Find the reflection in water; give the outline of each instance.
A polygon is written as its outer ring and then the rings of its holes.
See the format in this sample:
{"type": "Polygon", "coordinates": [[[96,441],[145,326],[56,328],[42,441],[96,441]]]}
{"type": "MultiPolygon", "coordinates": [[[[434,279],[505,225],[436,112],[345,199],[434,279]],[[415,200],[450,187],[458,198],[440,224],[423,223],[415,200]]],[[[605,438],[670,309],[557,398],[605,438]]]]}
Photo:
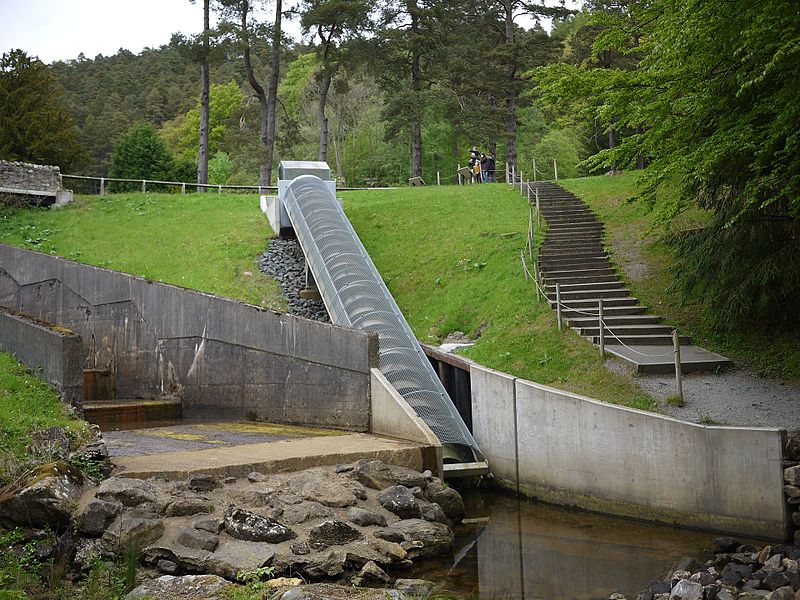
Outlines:
{"type": "Polygon", "coordinates": [[[465,494],[468,524],[458,528],[452,555],[415,567],[413,576],[436,581],[441,588],[459,595],[497,600],[504,598],[560,600],[606,598],[615,591],[634,597],[652,580],[664,574],[671,564],[685,556],[701,557],[714,535],[651,525],[554,507],[497,494],[465,494]]]}

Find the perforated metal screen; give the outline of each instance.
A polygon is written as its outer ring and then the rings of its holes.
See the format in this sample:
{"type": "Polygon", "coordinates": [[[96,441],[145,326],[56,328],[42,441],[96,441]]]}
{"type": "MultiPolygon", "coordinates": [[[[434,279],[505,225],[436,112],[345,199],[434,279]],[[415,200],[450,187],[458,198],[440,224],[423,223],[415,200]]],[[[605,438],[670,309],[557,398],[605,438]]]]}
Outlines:
{"type": "Polygon", "coordinates": [[[311,174],[296,177],[288,186],[282,199],[306,258],[333,323],[378,333],[379,339],[379,369],[443,443],[463,445],[473,449],[478,457],[482,456],[476,443],[439,380],[411,330],[332,192],[323,181],[311,174]]]}

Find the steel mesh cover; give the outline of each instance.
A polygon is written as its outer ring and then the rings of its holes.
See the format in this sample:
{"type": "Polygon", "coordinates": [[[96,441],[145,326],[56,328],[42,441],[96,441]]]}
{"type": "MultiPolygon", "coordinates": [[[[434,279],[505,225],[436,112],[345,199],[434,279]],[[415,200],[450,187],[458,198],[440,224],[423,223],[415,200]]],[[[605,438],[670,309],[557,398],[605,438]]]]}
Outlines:
{"type": "Polygon", "coordinates": [[[328,312],[333,323],[377,333],[379,338],[379,369],[436,435],[442,443],[468,446],[481,456],[475,441],[438,378],[410,328],[335,197],[321,179],[312,175],[301,175],[290,182],[282,199],[328,312]]]}

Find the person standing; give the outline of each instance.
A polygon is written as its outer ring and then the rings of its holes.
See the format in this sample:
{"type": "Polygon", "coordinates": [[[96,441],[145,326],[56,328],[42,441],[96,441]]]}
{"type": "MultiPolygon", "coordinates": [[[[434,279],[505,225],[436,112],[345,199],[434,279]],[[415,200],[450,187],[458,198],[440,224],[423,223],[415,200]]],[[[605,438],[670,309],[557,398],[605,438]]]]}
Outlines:
{"type": "Polygon", "coordinates": [[[470,152],[470,157],[469,162],[471,182],[474,183],[481,183],[481,171],[480,154],[476,147],[473,147],[470,152]]]}
{"type": "Polygon", "coordinates": [[[492,152],[489,152],[487,158],[487,182],[495,183],[496,160],[492,152]]]}
{"type": "Polygon", "coordinates": [[[488,182],[488,158],[485,153],[481,153],[480,157],[480,161],[482,180],[484,183],[488,182]]]}

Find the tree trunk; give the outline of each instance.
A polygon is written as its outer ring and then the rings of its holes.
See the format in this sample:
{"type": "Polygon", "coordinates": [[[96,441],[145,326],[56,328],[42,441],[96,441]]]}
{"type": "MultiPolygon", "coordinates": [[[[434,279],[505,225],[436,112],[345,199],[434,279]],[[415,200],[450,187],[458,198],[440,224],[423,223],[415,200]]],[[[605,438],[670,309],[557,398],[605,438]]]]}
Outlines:
{"type": "Polygon", "coordinates": [[[408,0],[407,9],[411,18],[411,86],[413,94],[414,104],[412,111],[411,142],[411,177],[422,177],[422,158],[423,154],[422,135],[422,113],[422,105],[420,96],[421,88],[421,78],[420,69],[421,53],[419,47],[419,23],[418,8],[415,0],[408,0]]]}
{"type": "Polygon", "coordinates": [[[320,126],[320,134],[319,161],[327,161],[328,135],[328,120],[325,114],[328,93],[331,85],[332,76],[326,64],[324,69],[322,85],[319,100],[318,111],[320,126]]]}
{"type": "MultiPolygon", "coordinates": [[[[244,0],[242,4],[241,25],[241,33],[245,42],[244,49],[244,63],[246,76],[254,92],[258,99],[260,111],[260,133],[261,145],[265,152],[265,161],[268,138],[268,104],[266,94],[264,88],[256,78],[252,64],[250,51],[249,36],[247,28],[247,17],[249,10],[249,2],[244,0]]],[[[259,185],[268,187],[269,183],[268,177],[271,171],[271,164],[262,162],[260,169],[259,185]]]]}
{"type": "MultiPolygon", "coordinates": [[[[208,184],[209,138],[209,90],[210,86],[209,67],[209,41],[210,15],[209,0],[204,0],[204,20],[203,43],[203,53],[201,65],[201,87],[200,100],[201,104],[199,136],[197,184],[208,184]]],[[[206,192],[206,187],[198,187],[197,192],[206,192]]]]}
{"type": "Polygon", "coordinates": [[[266,169],[264,176],[266,185],[270,185],[271,181],[276,131],[276,114],[277,94],[279,78],[281,35],[282,0],[276,0],[276,9],[272,40],[271,59],[271,71],[268,86],[268,95],[266,111],[265,155],[266,169]]]}
{"type": "Polygon", "coordinates": [[[514,44],[513,17],[513,5],[512,0],[502,0],[505,14],[505,43],[508,47],[508,58],[506,64],[506,83],[507,87],[506,94],[506,168],[510,169],[516,165],[516,83],[515,79],[516,69],[515,52],[513,48],[514,44]]]}

